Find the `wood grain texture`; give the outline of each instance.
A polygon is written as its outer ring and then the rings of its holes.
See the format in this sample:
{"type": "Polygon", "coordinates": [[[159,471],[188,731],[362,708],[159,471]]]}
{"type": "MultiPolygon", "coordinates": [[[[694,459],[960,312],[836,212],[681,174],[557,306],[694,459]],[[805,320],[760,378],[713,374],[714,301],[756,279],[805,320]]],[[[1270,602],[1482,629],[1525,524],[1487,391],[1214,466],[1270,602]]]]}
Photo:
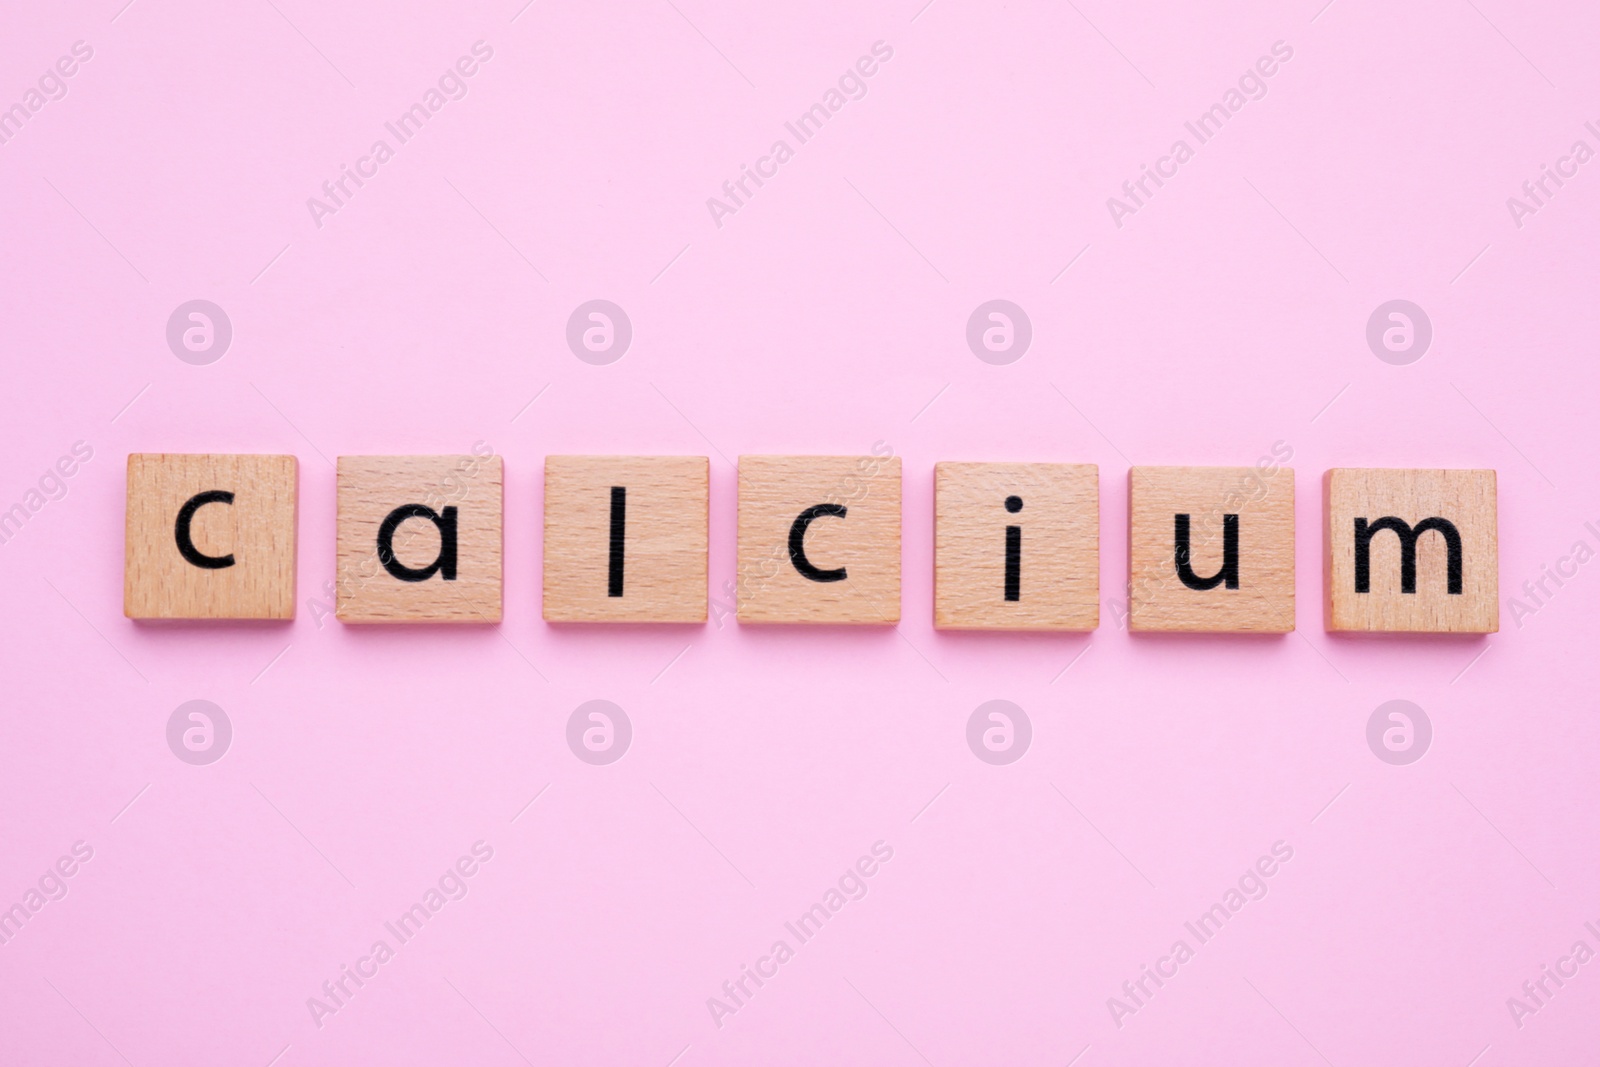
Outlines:
{"type": "Polygon", "coordinates": [[[1099,520],[1098,467],[1090,464],[942,462],[935,466],[935,577],[934,622],[938,629],[1089,631],[1099,623],[1099,520]],[[1008,527],[1017,527],[1013,587],[1008,586],[1008,527]],[[1011,512],[1008,498],[1021,505],[1011,512]]]}
{"type": "Polygon", "coordinates": [[[1133,632],[1285,633],[1295,629],[1295,577],[1294,471],[1271,463],[1256,467],[1133,467],[1129,475],[1130,600],[1128,625],[1133,632]],[[1208,590],[1193,588],[1180,577],[1175,516],[1189,515],[1189,572],[1194,579],[1212,579],[1224,573],[1227,515],[1237,516],[1237,588],[1229,588],[1226,579],[1208,590]]]}
{"type": "MultiPolygon", "coordinates": [[[[439,456],[340,456],[337,462],[337,565],[336,616],[345,623],[498,623],[502,614],[503,464],[499,456],[443,455],[439,456]],[[395,509],[408,505],[422,505],[441,515],[448,506],[456,509],[457,537],[456,578],[448,581],[439,572],[422,581],[402,581],[381,564],[378,552],[379,528],[395,509]]],[[[438,559],[442,537],[438,526],[424,516],[401,521],[392,538],[395,562],[421,571],[438,559]]]]}
{"type": "Polygon", "coordinates": [[[181,454],[130,454],[127,463],[124,614],[130,619],[293,619],[295,609],[297,490],[297,460],[286,455],[181,454]],[[214,568],[198,566],[184,559],[176,536],[177,517],[191,498],[209,491],[232,492],[232,503],[212,502],[194,508],[188,527],[194,550],[208,558],[233,557],[233,565],[214,568]]]}
{"type": "Polygon", "coordinates": [[[739,457],[737,617],[741,623],[895,624],[901,611],[901,460],[894,456],[743,456],[739,457]],[[802,512],[817,505],[843,507],[846,514],[821,516],[811,522],[804,539],[804,553],[812,565],[823,570],[845,569],[844,580],[820,582],[803,577],[789,556],[791,527],[802,512]]]}
{"type": "Polygon", "coordinates": [[[1492,634],[1499,629],[1496,471],[1490,470],[1358,469],[1330,469],[1324,478],[1326,623],[1328,631],[1492,634]],[[1414,593],[1403,592],[1403,536],[1393,527],[1370,533],[1368,545],[1368,592],[1357,592],[1357,519],[1369,526],[1391,516],[1411,528],[1433,517],[1451,523],[1460,542],[1460,593],[1450,593],[1450,538],[1433,528],[1415,536],[1414,593]]]}
{"type": "Polygon", "coordinates": [[[707,619],[709,468],[707,456],[547,456],[545,464],[543,576],[543,617],[549,622],[621,622],[702,623],[707,619]],[[618,595],[613,595],[611,553],[614,488],[622,488],[622,552],[617,562],[618,595]]]}

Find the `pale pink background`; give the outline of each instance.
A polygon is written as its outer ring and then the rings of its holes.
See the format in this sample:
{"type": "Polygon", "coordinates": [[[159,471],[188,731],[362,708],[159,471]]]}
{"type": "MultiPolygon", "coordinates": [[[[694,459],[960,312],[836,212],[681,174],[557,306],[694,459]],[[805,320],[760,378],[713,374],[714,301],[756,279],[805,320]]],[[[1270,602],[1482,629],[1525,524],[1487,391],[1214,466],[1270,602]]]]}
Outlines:
{"type": "Polygon", "coordinates": [[[1518,230],[1504,203],[1598,119],[1594,5],[1483,0],[1184,3],[715,4],[702,0],[325,5],[294,0],[10,3],[0,41],[0,102],[8,106],[80,38],[95,57],[0,153],[5,416],[0,426],[0,509],[81,438],[95,456],[0,553],[5,697],[0,769],[0,904],[10,904],[80,838],[95,856],[0,954],[0,1062],[87,1064],[815,1064],[1519,1064],[1579,1062],[1600,1048],[1600,961],[1518,1030],[1504,1002],[1599,920],[1596,563],[1540,611],[1488,640],[1334,640],[1321,631],[1320,474],[1331,465],[1492,467],[1500,471],[1501,587],[1507,598],[1599,521],[1594,434],[1598,161],[1518,230]],[[904,621],[893,631],[545,626],[539,613],[540,463],[552,451],[710,454],[712,586],[733,576],[734,457],[743,452],[859,452],[883,439],[905,460],[904,621]],[[1293,445],[1299,492],[1299,632],[1281,639],[1131,639],[1110,610],[1124,579],[1128,463],[1250,464],[1280,439],[1293,445]],[[311,608],[333,571],[333,456],[465,450],[480,439],[506,457],[506,609],[500,628],[349,630],[311,608]],[[129,451],[290,451],[301,458],[299,617],[289,626],[144,628],[121,617],[124,460],[129,451]],[[944,458],[1081,461],[1101,464],[1103,626],[1090,636],[939,635],[931,629],[931,466],[944,458]],[[470,887],[319,1030],[305,1004],[479,838],[496,850],[470,887]],[[495,57],[343,210],[316,229],[304,203],[480,38],[495,57]],[[1295,859],[1137,1015],[1116,1028],[1105,1002],[1281,838],[1295,859]],[[705,1004],[879,838],[895,858],[720,1031],[705,1004]],[[721,230],[704,203],[880,39],[895,58],[721,230]],[[1104,203],[1280,39],[1295,58],[1121,230],[1104,203]],[[617,701],[634,721],[633,750],[609,768],[581,764],[563,740],[571,709],[592,697],[617,701]],[[1381,364],[1363,339],[1368,313],[1397,296],[1421,303],[1435,324],[1433,349],[1411,367],[1381,364]],[[181,764],[165,746],[167,716],[193,698],[215,700],[234,720],[233,749],[209,768],[181,764]],[[981,364],[964,344],[966,316],[995,296],[1028,309],[1034,347],[1010,367],[981,364]],[[636,338],[620,363],[590,367],[566,349],[566,316],[597,296],[627,308],[636,338]],[[965,746],[967,715],[995,697],[1028,710],[1034,747],[1011,767],[985,766],[965,746]],[[220,363],[190,367],[166,348],[167,315],[194,297],[224,306],[236,337],[220,363]],[[1366,748],[1367,716],[1396,697],[1425,707],[1436,735],[1421,763],[1392,768],[1366,748]]]}

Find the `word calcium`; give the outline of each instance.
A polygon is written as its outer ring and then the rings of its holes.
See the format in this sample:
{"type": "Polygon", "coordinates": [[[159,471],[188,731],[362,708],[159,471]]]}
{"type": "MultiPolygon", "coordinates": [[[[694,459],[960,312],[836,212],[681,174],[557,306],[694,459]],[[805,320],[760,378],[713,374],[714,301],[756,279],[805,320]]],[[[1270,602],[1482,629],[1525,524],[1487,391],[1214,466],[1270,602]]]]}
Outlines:
{"type": "MultiPolygon", "coordinates": [[[[1496,473],[1492,470],[1339,469],[1323,476],[1324,625],[1329,631],[1487,633],[1498,630],[1496,473]]],[[[1136,467],[1129,470],[1127,624],[1135,632],[1285,633],[1295,628],[1295,479],[1287,444],[1250,467],[1136,467]]],[[[503,605],[503,459],[482,443],[464,455],[340,457],[337,464],[335,616],[345,623],[498,623],[503,605]]],[[[882,442],[862,456],[742,456],[738,463],[736,578],[728,585],[740,623],[895,625],[901,618],[902,461],[882,442]]],[[[128,456],[125,612],[132,619],[293,619],[299,467],[293,455],[135,454],[128,456]]],[[[1088,631],[1100,625],[1100,470],[1090,464],[941,462],[934,469],[934,625],[940,629],[1088,631]]],[[[704,456],[548,456],[544,469],[543,616],[549,623],[704,623],[708,616],[709,461],[704,456]]]]}

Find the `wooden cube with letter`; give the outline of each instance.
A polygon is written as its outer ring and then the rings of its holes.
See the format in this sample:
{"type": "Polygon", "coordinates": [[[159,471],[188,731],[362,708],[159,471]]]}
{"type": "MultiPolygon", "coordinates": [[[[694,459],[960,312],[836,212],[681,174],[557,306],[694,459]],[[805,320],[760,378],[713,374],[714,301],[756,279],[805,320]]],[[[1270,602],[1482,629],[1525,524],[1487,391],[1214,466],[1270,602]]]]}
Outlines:
{"type": "Polygon", "coordinates": [[[1329,469],[1325,479],[1325,547],[1326,627],[1329,631],[1493,634],[1499,630],[1496,471],[1492,470],[1366,469],[1329,469]]]}
{"type": "Polygon", "coordinates": [[[707,619],[709,464],[704,456],[551,456],[546,457],[544,503],[543,616],[549,622],[632,622],[697,623],[707,619]]]}
{"type": "Polygon", "coordinates": [[[741,623],[895,624],[901,617],[901,463],[899,457],[885,454],[860,456],[743,456],[739,457],[737,615],[741,623]]]}
{"type": "Polygon", "coordinates": [[[1129,476],[1130,540],[1129,630],[1136,632],[1284,633],[1295,629],[1294,471],[1266,459],[1254,467],[1133,467],[1129,476]]]}
{"type": "Polygon", "coordinates": [[[1099,520],[1098,467],[1092,464],[943,462],[935,466],[935,562],[934,623],[940,629],[1089,631],[1097,627],[1099,619],[1099,520]]]}
{"type": "Polygon", "coordinates": [[[428,456],[340,456],[337,463],[337,558],[336,617],[347,623],[499,623],[502,611],[502,462],[500,456],[472,454],[428,456]]]}
{"type": "Polygon", "coordinates": [[[293,619],[295,610],[297,490],[297,459],[288,455],[220,454],[134,454],[128,456],[124,604],[125,615],[132,619],[293,619]]]}

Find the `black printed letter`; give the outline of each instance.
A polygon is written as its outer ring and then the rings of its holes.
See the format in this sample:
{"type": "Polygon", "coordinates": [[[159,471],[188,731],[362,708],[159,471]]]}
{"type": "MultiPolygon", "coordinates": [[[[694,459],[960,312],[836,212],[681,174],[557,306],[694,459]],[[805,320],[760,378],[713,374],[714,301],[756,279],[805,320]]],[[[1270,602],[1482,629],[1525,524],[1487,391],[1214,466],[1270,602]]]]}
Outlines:
{"type": "Polygon", "coordinates": [[[439,572],[445,581],[456,580],[457,546],[457,508],[447,505],[440,514],[421,504],[408,504],[395,509],[382,521],[377,536],[377,554],[379,561],[390,574],[400,580],[408,582],[422,582],[439,572]],[[441,543],[436,560],[424,569],[412,569],[399,562],[394,555],[393,538],[398,528],[407,518],[427,518],[439,529],[441,543]]]}
{"type": "Polygon", "coordinates": [[[1388,516],[1371,523],[1364,518],[1354,519],[1355,565],[1354,584],[1356,593],[1370,593],[1370,541],[1377,532],[1389,529],[1397,534],[1401,550],[1401,593],[1413,595],[1416,591],[1416,544],[1421,534],[1430,531],[1439,532],[1447,544],[1447,594],[1458,595],[1463,593],[1463,562],[1461,538],[1457,529],[1451,522],[1439,517],[1426,518],[1413,527],[1397,517],[1388,516]]]}
{"type": "Polygon", "coordinates": [[[175,536],[178,549],[183,558],[192,565],[206,569],[220,569],[233,566],[235,562],[233,554],[215,557],[205,555],[198,551],[192,540],[190,527],[194,516],[201,506],[211,503],[233,504],[234,495],[231,491],[213,490],[196,494],[184,504],[177,515],[175,526],[175,536]]]}
{"type": "Polygon", "coordinates": [[[833,516],[845,518],[848,512],[846,506],[831,504],[819,504],[808,508],[798,515],[791,526],[788,542],[789,556],[796,570],[807,579],[817,582],[832,582],[844,580],[848,575],[845,567],[823,571],[817,568],[807,558],[804,545],[805,536],[810,523],[819,516],[833,516]]]}
{"type": "Polygon", "coordinates": [[[624,588],[624,565],[626,494],[626,487],[612,486],[611,492],[608,591],[608,597],[622,597],[624,588]]]}
{"type": "Polygon", "coordinates": [[[1221,584],[1231,591],[1239,588],[1239,557],[1238,539],[1239,517],[1235,514],[1224,514],[1223,519],[1223,567],[1214,575],[1208,578],[1198,578],[1191,567],[1190,516],[1186,514],[1175,514],[1175,535],[1174,559],[1178,575],[1187,588],[1199,591],[1211,590],[1221,584]]]}
{"type": "MultiPolygon", "coordinates": [[[[1009,525],[1005,528],[1006,534],[1005,575],[1004,582],[1004,599],[1008,602],[1020,601],[1021,526],[1009,525]]],[[[1006,498],[1005,505],[1007,511],[1014,514],[1022,510],[1023,502],[1019,496],[1011,495],[1006,498]]]]}

